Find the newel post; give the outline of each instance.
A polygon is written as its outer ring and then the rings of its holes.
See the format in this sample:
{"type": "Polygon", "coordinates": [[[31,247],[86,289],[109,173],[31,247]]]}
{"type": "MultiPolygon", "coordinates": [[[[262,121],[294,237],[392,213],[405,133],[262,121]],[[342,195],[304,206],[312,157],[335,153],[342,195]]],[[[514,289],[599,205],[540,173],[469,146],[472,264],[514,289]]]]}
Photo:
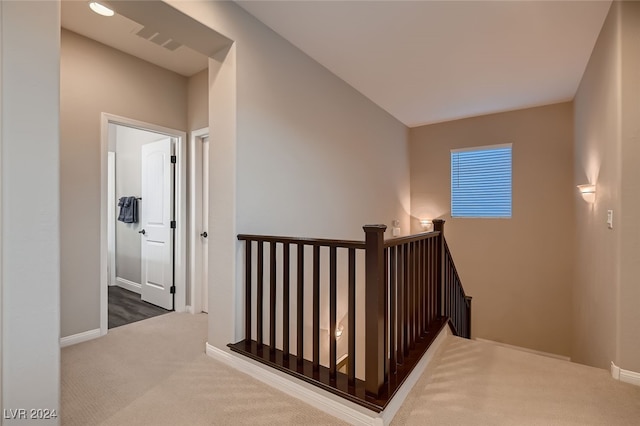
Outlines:
{"type": "Polygon", "coordinates": [[[365,310],[365,389],[368,393],[377,396],[385,382],[385,364],[386,360],[385,345],[385,289],[384,266],[384,233],[386,229],[386,225],[364,225],[366,251],[365,310]]]}
{"type": "Polygon", "coordinates": [[[438,311],[441,316],[445,316],[443,299],[445,283],[445,272],[444,274],[445,265],[444,226],[445,222],[443,219],[434,219],[433,221],[434,228],[434,232],[441,232],[438,237],[437,262],[438,267],[437,270],[437,283],[439,283],[437,290],[437,295],[438,311]]]}

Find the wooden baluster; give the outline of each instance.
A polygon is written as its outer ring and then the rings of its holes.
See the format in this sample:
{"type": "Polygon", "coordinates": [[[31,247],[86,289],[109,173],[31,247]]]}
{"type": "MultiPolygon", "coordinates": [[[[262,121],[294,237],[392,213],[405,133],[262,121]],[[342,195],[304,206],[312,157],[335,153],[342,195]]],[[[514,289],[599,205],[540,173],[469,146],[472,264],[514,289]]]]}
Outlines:
{"type": "Polygon", "coordinates": [[[450,283],[450,297],[451,315],[453,320],[457,319],[456,318],[456,290],[457,288],[455,274],[451,263],[451,259],[449,256],[450,283]]]}
{"type": "Polygon", "coordinates": [[[431,292],[431,279],[432,269],[431,264],[432,254],[431,247],[432,239],[425,240],[426,257],[427,255],[425,262],[426,266],[425,281],[426,290],[425,301],[426,310],[425,315],[425,331],[429,327],[431,315],[431,303],[432,299],[431,292]]]}
{"type": "Polygon", "coordinates": [[[425,253],[424,268],[425,266],[424,275],[424,281],[425,285],[424,289],[425,294],[424,295],[425,310],[424,315],[424,329],[426,334],[429,325],[430,311],[430,275],[431,271],[430,262],[431,257],[430,246],[431,239],[429,239],[424,241],[424,249],[425,253]]]}
{"type": "Polygon", "coordinates": [[[411,343],[410,324],[410,305],[409,301],[411,296],[410,287],[411,278],[410,259],[411,253],[410,244],[403,244],[405,252],[403,270],[404,268],[404,298],[403,302],[404,308],[404,328],[403,332],[404,336],[404,345],[403,349],[405,357],[409,355],[409,348],[411,343]]]}
{"type": "Polygon", "coordinates": [[[433,239],[427,239],[426,242],[427,257],[426,260],[427,269],[426,278],[426,311],[425,328],[428,328],[430,324],[432,313],[432,272],[433,274],[432,265],[432,245],[433,239]]]}
{"type": "Polygon", "coordinates": [[[456,301],[457,297],[456,292],[457,287],[455,273],[452,266],[451,262],[451,258],[449,256],[450,283],[450,299],[451,313],[452,319],[456,320],[456,301]]]}
{"type": "Polygon", "coordinates": [[[283,246],[283,327],[282,331],[283,335],[283,350],[284,356],[287,360],[290,352],[290,243],[284,243],[283,246]]]}
{"type": "Polygon", "coordinates": [[[336,376],[336,370],[337,348],[336,342],[337,312],[337,251],[336,247],[330,247],[330,266],[329,299],[329,353],[330,375],[332,380],[335,380],[336,376]]]}
{"type": "Polygon", "coordinates": [[[424,330],[422,317],[423,318],[424,303],[423,296],[423,256],[422,241],[419,241],[416,243],[417,247],[417,273],[418,277],[417,282],[417,304],[418,308],[417,315],[417,332],[418,338],[421,338],[424,330]]]}
{"type": "Polygon", "coordinates": [[[431,274],[431,287],[430,291],[431,297],[430,321],[434,321],[440,315],[439,308],[438,290],[439,283],[438,278],[439,260],[437,254],[438,240],[434,238],[430,240],[431,246],[431,258],[430,263],[432,271],[431,274]]]}
{"type": "Polygon", "coordinates": [[[246,240],[245,243],[245,340],[249,343],[251,340],[252,312],[252,244],[252,240],[246,240]]]}
{"type": "Polygon", "coordinates": [[[397,283],[397,360],[398,364],[404,364],[404,348],[405,340],[404,329],[405,325],[404,304],[404,283],[405,279],[404,262],[405,252],[404,245],[399,245],[397,248],[397,268],[398,270],[397,283]]]}
{"type": "Polygon", "coordinates": [[[349,248],[348,285],[348,347],[348,364],[347,369],[349,386],[355,386],[356,350],[356,254],[355,249],[349,248]]]}
{"type": "Polygon", "coordinates": [[[296,341],[297,349],[296,353],[298,365],[302,365],[304,357],[304,244],[298,242],[297,247],[297,292],[296,296],[297,300],[296,303],[297,315],[296,320],[297,332],[296,341]]]}
{"type": "Polygon", "coordinates": [[[441,219],[434,219],[433,222],[435,232],[440,232],[438,239],[438,247],[436,247],[437,259],[436,263],[437,269],[436,282],[437,280],[437,293],[436,297],[437,303],[437,315],[440,316],[445,315],[444,310],[444,295],[443,293],[444,279],[444,225],[445,221],[441,219]]]}
{"type": "Polygon", "coordinates": [[[386,360],[384,327],[385,309],[384,301],[385,297],[383,255],[385,225],[368,225],[363,227],[365,234],[366,253],[365,324],[365,348],[366,352],[365,367],[365,389],[370,395],[378,396],[386,379],[384,373],[386,360]]]}
{"type": "Polygon", "coordinates": [[[425,308],[424,315],[424,329],[426,334],[429,325],[431,296],[430,293],[430,286],[431,278],[430,280],[431,269],[430,262],[431,258],[431,254],[430,247],[431,239],[424,240],[424,251],[425,255],[424,264],[424,278],[425,282],[424,299],[425,308]]]}
{"type": "Polygon", "coordinates": [[[257,278],[257,292],[256,303],[257,307],[256,311],[257,333],[257,340],[258,345],[262,345],[263,341],[263,306],[264,302],[263,297],[264,252],[264,245],[263,241],[258,241],[257,278]]]}
{"type": "Polygon", "coordinates": [[[459,328],[459,314],[458,316],[459,310],[458,304],[459,298],[459,289],[457,281],[457,276],[456,278],[454,274],[454,285],[452,289],[453,299],[452,301],[454,310],[454,318],[456,326],[459,328]]]}
{"type": "Polygon", "coordinates": [[[467,305],[467,324],[466,337],[471,340],[471,332],[472,306],[472,297],[468,296],[466,297],[467,305]]]}
{"type": "Polygon", "coordinates": [[[415,274],[414,285],[415,288],[414,293],[415,300],[414,307],[415,305],[414,314],[414,320],[415,324],[414,328],[414,332],[416,343],[421,335],[420,324],[420,307],[421,303],[420,294],[421,294],[420,289],[420,246],[419,242],[414,242],[414,249],[415,252],[414,257],[415,262],[414,271],[414,276],[415,274]]]}
{"type": "Polygon", "coordinates": [[[271,241],[270,246],[270,290],[269,288],[270,295],[269,328],[270,350],[274,354],[276,347],[276,298],[276,266],[277,262],[276,251],[276,243],[271,241]]]}
{"type": "MultiPolygon", "coordinates": [[[[456,308],[457,324],[458,322],[460,328],[462,328],[462,307],[463,297],[461,293],[461,287],[459,279],[456,274],[456,286],[457,284],[456,293],[456,308]]],[[[461,336],[463,336],[465,331],[461,330],[461,331],[461,336]]]]}
{"type": "Polygon", "coordinates": [[[410,349],[414,349],[416,341],[416,322],[415,317],[417,304],[416,295],[416,247],[415,243],[410,243],[411,251],[410,265],[411,275],[411,296],[409,301],[410,303],[410,329],[411,341],[410,349]]]}
{"type": "Polygon", "coordinates": [[[446,305],[448,310],[447,313],[449,317],[452,317],[452,275],[448,255],[446,258],[447,261],[446,266],[447,279],[446,283],[447,305],[446,305]]]}
{"type": "Polygon", "coordinates": [[[312,348],[312,359],[314,372],[319,370],[319,349],[320,337],[319,339],[320,331],[320,245],[313,245],[313,287],[312,291],[313,301],[312,300],[313,310],[312,314],[313,318],[312,331],[313,335],[312,348]]]}
{"type": "Polygon", "coordinates": [[[456,274],[456,284],[454,293],[455,297],[454,303],[455,309],[455,319],[457,326],[457,327],[460,331],[459,335],[462,336],[463,330],[461,329],[460,306],[460,301],[461,297],[460,293],[460,289],[458,285],[458,279],[456,274]]]}
{"type": "Polygon", "coordinates": [[[446,305],[447,307],[447,315],[452,318],[453,314],[452,293],[453,283],[451,266],[450,261],[450,257],[448,256],[448,252],[445,253],[446,264],[446,268],[445,270],[447,279],[445,289],[446,289],[447,301],[446,305]]]}
{"type": "Polygon", "coordinates": [[[383,271],[384,288],[384,355],[385,362],[384,371],[384,377],[387,378],[390,370],[389,358],[388,354],[389,354],[389,284],[388,272],[389,274],[389,265],[388,267],[389,256],[388,249],[384,247],[383,251],[384,273],[383,271]]]}
{"type": "Polygon", "coordinates": [[[415,349],[415,312],[416,308],[415,287],[415,247],[414,243],[409,243],[409,250],[410,254],[409,259],[409,269],[410,273],[408,298],[409,306],[408,318],[409,326],[409,349],[415,349]]]}
{"type": "Polygon", "coordinates": [[[389,298],[390,302],[389,325],[390,335],[389,339],[390,343],[390,372],[394,375],[397,371],[397,359],[396,355],[397,347],[397,338],[396,334],[397,320],[396,316],[397,306],[396,288],[397,286],[397,247],[395,246],[389,249],[389,264],[390,269],[389,298]]]}

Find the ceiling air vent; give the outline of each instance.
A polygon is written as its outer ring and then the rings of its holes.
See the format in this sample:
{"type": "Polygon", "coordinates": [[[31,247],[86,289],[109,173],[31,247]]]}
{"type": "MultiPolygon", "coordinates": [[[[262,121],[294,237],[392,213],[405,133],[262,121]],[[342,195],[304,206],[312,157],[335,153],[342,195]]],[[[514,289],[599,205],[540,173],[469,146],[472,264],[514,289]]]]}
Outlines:
{"type": "Polygon", "coordinates": [[[180,43],[174,40],[171,40],[163,46],[165,48],[171,51],[173,51],[182,46],[180,43]]]}
{"type": "Polygon", "coordinates": [[[161,34],[157,31],[148,27],[144,27],[135,33],[140,37],[150,41],[170,51],[174,51],[183,45],[178,42],[173,40],[169,37],[161,34]]]}
{"type": "Polygon", "coordinates": [[[147,27],[143,27],[143,28],[139,30],[136,34],[141,37],[148,40],[159,33],[155,30],[153,30],[147,27]]]}

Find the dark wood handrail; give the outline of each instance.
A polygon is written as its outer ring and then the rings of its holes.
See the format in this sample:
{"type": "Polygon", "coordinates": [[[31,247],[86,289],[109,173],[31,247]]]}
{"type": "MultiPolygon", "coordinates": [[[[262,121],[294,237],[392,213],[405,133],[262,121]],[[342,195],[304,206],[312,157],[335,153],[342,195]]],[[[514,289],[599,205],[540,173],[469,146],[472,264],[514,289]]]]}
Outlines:
{"type": "Polygon", "coordinates": [[[444,236],[444,221],[435,219],[434,231],[384,240],[385,225],[364,225],[365,241],[240,234],[237,239],[245,242],[245,339],[229,346],[233,350],[376,411],[381,411],[420,360],[443,326],[449,323],[454,334],[469,338],[471,328],[471,298],[465,293],[444,236]],[[347,359],[338,362],[338,326],[347,336],[347,359]],[[356,301],[357,276],[364,276],[364,300],[356,301]],[[338,323],[338,306],[347,306],[347,325],[338,323]],[[356,377],[356,362],[363,362],[364,379],[356,377]],[[339,288],[346,290],[347,303],[338,303],[339,288]],[[358,249],[364,252],[364,266],[355,260],[358,249]],[[328,330],[321,331],[321,319],[328,316],[328,330]],[[356,328],[356,317],[364,317],[363,328],[356,328]],[[362,347],[356,346],[356,336],[365,341],[362,347]],[[347,268],[346,280],[337,270],[347,268]],[[328,295],[329,300],[321,305],[320,300],[328,295]],[[309,321],[310,330],[305,331],[305,320],[309,321]],[[292,335],[297,343],[289,342],[292,335]],[[290,292],[293,286],[295,297],[290,292]]]}
{"type": "Polygon", "coordinates": [[[384,244],[385,248],[393,247],[404,244],[428,239],[432,238],[436,238],[442,234],[438,231],[432,231],[430,232],[426,232],[412,235],[385,240],[384,244]]]}
{"type": "MultiPolygon", "coordinates": [[[[260,241],[265,242],[288,243],[293,244],[302,243],[308,245],[316,245],[328,247],[344,248],[365,249],[366,246],[365,241],[349,240],[344,240],[301,237],[275,236],[262,235],[240,234],[236,237],[241,241],[260,241]]],[[[431,238],[436,238],[440,235],[440,231],[431,231],[407,236],[388,239],[384,241],[384,247],[387,248],[403,244],[431,238]]]]}
{"type": "Polygon", "coordinates": [[[239,234],[237,238],[241,241],[251,241],[280,243],[297,244],[303,244],[313,246],[318,246],[344,248],[365,249],[365,241],[345,240],[315,238],[304,238],[298,237],[276,236],[256,235],[246,234],[239,234]]]}

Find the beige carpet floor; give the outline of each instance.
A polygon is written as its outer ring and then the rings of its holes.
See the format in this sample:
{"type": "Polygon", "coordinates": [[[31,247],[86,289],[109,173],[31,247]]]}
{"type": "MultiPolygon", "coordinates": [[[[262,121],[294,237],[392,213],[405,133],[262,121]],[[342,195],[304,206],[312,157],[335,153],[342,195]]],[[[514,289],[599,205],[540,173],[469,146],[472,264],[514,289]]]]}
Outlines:
{"type": "Polygon", "coordinates": [[[278,425],[282,424],[301,425],[327,425],[342,424],[337,419],[206,356],[204,352],[207,330],[207,315],[198,315],[171,313],[114,329],[101,338],[62,349],[62,376],[61,421],[63,426],[112,425],[278,425]]]}
{"type": "MultiPolygon", "coordinates": [[[[173,313],[113,329],[106,337],[62,349],[62,425],[233,425],[237,424],[292,425],[340,425],[339,420],[204,355],[207,324],[207,316],[173,313]]],[[[615,381],[605,371],[484,343],[448,337],[394,419],[393,425],[640,425],[640,388],[615,381]]]]}
{"type": "Polygon", "coordinates": [[[618,425],[640,425],[640,388],[614,380],[606,370],[600,369],[480,342],[449,336],[412,391],[393,421],[394,425],[618,425]]]}

